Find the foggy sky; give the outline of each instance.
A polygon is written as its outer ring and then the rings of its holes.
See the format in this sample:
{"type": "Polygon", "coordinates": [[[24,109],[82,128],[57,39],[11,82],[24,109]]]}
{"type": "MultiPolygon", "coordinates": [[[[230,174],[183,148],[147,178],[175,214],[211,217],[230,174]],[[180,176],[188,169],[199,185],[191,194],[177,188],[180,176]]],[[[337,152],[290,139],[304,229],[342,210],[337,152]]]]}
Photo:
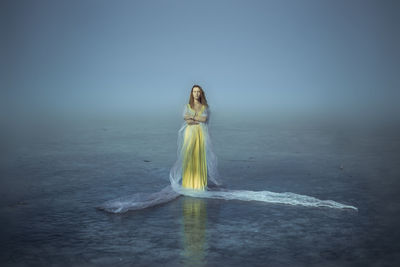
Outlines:
{"type": "Polygon", "coordinates": [[[2,40],[1,49],[2,105],[6,110],[30,113],[35,111],[83,113],[88,112],[108,112],[145,113],[150,111],[156,114],[177,113],[188,99],[191,86],[195,83],[202,85],[212,109],[224,114],[249,113],[288,112],[332,110],[351,112],[392,112],[397,111],[399,79],[399,5],[394,1],[294,1],[101,1],[2,1],[0,5],[2,40]]]}

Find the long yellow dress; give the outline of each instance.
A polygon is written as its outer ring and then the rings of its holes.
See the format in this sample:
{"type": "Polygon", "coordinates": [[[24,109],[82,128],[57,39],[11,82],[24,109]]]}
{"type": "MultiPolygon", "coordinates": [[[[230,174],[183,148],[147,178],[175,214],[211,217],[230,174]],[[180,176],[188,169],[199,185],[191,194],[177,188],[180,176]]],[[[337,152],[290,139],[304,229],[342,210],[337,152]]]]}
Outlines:
{"type": "MultiPolygon", "coordinates": [[[[182,186],[186,188],[194,189],[199,190],[204,190],[207,185],[207,170],[206,155],[204,135],[201,123],[197,124],[187,125],[184,135],[184,147],[187,148],[183,152],[182,177],[182,186]]],[[[197,115],[201,115],[204,110],[205,106],[203,105],[201,109],[197,115]]],[[[187,104],[189,109],[195,112],[190,106],[191,105],[187,104]]]]}

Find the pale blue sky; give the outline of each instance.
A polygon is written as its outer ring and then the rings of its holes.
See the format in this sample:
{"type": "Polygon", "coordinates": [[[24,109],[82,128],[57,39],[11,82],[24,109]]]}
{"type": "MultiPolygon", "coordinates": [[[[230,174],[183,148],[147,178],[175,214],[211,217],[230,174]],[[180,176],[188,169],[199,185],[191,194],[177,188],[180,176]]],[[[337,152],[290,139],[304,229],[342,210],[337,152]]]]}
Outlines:
{"type": "Polygon", "coordinates": [[[47,1],[1,1],[2,43],[1,47],[3,84],[2,95],[9,108],[29,111],[36,110],[94,112],[144,112],[151,108],[154,112],[167,111],[174,115],[187,100],[192,84],[197,83],[203,86],[211,107],[220,112],[248,111],[253,112],[287,111],[295,113],[304,110],[322,110],[332,108],[340,110],[379,110],[385,107],[396,111],[399,81],[399,5],[397,1],[371,1],[361,0],[323,1],[319,0],[239,1],[98,1],[47,1]]]}

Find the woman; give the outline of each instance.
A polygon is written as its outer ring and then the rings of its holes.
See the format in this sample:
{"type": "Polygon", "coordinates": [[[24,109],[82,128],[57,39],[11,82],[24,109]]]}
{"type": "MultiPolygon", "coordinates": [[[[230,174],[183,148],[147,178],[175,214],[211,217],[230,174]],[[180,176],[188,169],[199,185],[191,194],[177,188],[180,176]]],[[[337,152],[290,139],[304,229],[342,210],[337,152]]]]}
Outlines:
{"type": "Polygon", "coordinates": [[[186,188],[204,190],[207,185],[207,169],[204,136],[204,131],[200,123],[205,123],[207,120],[207,115],[203,113],[206,106],[207,105],[204,94],[200,86],[194,86],[193,85],[189,103],[186,107],[184,118],[186,120],[188,127],[185,127],[184,139],[183,162],[183,166],[182,186],[186,188]]]}
{"type": "Polygon", "coordinates": [[[204,198],[234,199],[248,201],[260,201],[264,202],[306,206],[311,207],[324,207],[344,209],[346,208],[358,210],[356,207],[339,203],[332,200],[320,200],[311,196],[301,195],[289,192],[278,193],[266,191],[232,190],[224,188],[218,173],[217,166],[217,159],[213,151],[212,145],[208,129],[208,124],[210,120],[210,112],[203,89],[198,85],[193,85],[190,95],[189,102],[183,108],[183,118],[185,121],[178,132],[178,148],[177,159],[170,171],[170,184],[160,191],[153,193],[137,193],[130,196],[110,200],[96,207],[109,212],[118,213],[146,208],[170,201],[181,195],[204,198]]]}
{"type": "Polygon", "coordinates": [[[209,107],[203,89],[198,85],[193,85],[189,99],[189,103],[185,104],[182,115],[185,121],[178,132],[178,158],[170,172],[170,178],[171,184],[178,193],[182,190],[201,190],[203,191],[209,189],[208,179],[212,185],[221,186],[221,182],[217,170],[217,158],[214,154],[208,129],[209,115],[209,107]]]}

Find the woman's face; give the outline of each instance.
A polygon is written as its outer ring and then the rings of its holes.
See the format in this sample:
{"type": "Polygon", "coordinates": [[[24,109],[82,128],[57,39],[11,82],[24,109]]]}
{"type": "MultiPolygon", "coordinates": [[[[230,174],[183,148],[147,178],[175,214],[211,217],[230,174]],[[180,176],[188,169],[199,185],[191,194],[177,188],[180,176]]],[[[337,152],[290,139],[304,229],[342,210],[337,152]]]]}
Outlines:
{"type": "Polygon", "coordinates": [[[193,90],[192,94],[193,94],[194,99],[199,100],[201,93],[200,88],[196,87],[194,87],[193,90]]]}

